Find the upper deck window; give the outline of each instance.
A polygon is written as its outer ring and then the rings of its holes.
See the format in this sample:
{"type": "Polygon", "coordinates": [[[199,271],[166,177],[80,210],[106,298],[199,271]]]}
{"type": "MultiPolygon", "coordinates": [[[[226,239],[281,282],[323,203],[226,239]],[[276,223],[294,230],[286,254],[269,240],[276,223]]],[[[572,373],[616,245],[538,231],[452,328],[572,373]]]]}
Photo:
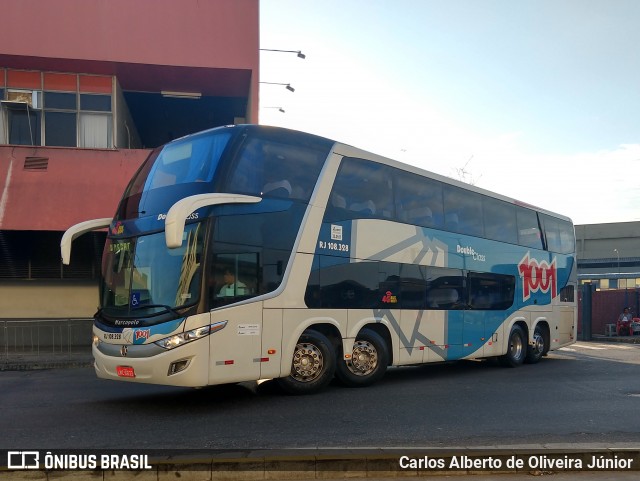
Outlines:
{"type": "Polygon", "coordinates": [[[198,136],[169,144],[161,151],[150,170],[144,190],[154,189],[160,187],[195,182],[210,182],[212,179],[222,153],[228,142],[231,134],[224,133],[215,135],[198,136]]]}
{"type": "Polygon", "coordinates": [[[329,205],[326,214],[326,220],[334,221],[358,218],[385,218],[390,219],[394,217],[394,211],[391,169],[384,165],[357,158],[344,158],[334,185],[329,205]]]}
{"type": "Polygon", "coordinates": [[[565,254],[569,254],[574,252],[575,240],[575,236],[573,227],[571,223],[555,218],[545,214],[541,214],[541,218],[544,225],[545,237],[546,235],[547,249],[550,251],[565,254]]]}
{"type": "Polygon", "coordinates": [[[498,241],[542,250],[546,247],[550,251],[566,254],[574,253],[574,235],[572,223],[542,214],[540,222],[536,211],[491,196],[368,160],[345,157],[336,176],[325,212],[324,222],[336,222],[354,219],[384,219],[498,241]]]}
{"type": "Polygon", "coordinates": [[[270,139],[257,136],[247,138],[233,167],[226,190],[229,192],[260,196],[299,200],[308,202],[323,164],[327,155],[327,150],[295,142],[295,139],[270,139]]]}
{"type": "Polygon", "coordinates": [[[222,155],[231,137],[229,132],[209,132],[192,136],[168,144],[154,151],[135,175],[127,188],[116,214],[117,219],[129,219],[144,215],[150,215],[166,212],[176,201],[189,195],[194,195],[213,191],[212,183],[222,155]]]}

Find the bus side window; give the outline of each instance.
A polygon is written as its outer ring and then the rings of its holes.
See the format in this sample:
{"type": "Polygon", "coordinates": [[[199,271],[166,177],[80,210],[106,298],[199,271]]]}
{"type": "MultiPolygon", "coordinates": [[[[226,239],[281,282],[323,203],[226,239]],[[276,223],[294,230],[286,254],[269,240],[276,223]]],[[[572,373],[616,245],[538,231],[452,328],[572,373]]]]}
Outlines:
{"type": "Polygon", "coordinates": [[[477,193],[468,191],[454,186],[444,185],[444,192],[445,229],[467,235],[484,237],[484,229],[481,196],[477,193]]]}
{"type": "Polygon", "coordinates": [[[455,269],[436,267],[427,267],[427,307],[430,309],[463,309],[467,307],[467,299],[465,287],[465,279],[461,270],[455,269]]]}
{"type": "Polygon", "coordinates": [[[485,196],[483,196],[483,205],[485,228],[485,234],[487,238],[513,244],[517,244],[518,240],[518,235],[516,221],[516,206],[503,201],[485,196]]]}
{"type": "Polygon", "coordinates": [[[517,207],[516,215],[517,215],[518,241],[519,245],[538,249],[542,249],[542,238],[539,226],[536,212],[532,210],[522,207],[517,207]]]}
{"type": "Polygon", "coordinates": [[[417,175],[397,170],[395,174],[394,190],[396,215],[398,221],[419,226],[439,228],[443,227],[443,209],[442,184],[434,180],[421,177],[417,175]]]}
{"type": "Polygon", "coordinates": [[[547,250],[564,254],[569,254],[573,252],[575,240],[573,226],[568,222],[549,216],[545,214],[541,214],[543,224],[547,243],[547,250]]]}
{"type": "Polygon", "coordinates": [[[335,180],[325,215],[325,221],[333,221],[363,218],[375,218],[392,219],[394,210],[392,192],[392,175],[391,168],[369,161],[353,158],[344,158],[335,180]]]}
{"type": "Polygon", "coordinates": [[[507,309],[513,305],[515,289],[515,277],[509,275],[489,273],[480,273],[470,272],[468,274],[469,308],[476,310],[502,310],[507,309]]]}
{"type": "Polygon", "coordinates": [[[259,268],[258,261],[258,254],[249,252],[247,253],[238,253],[218,254],[212,263],[209,277],[208,294],[210,306],[216,306],[226,304],[255,295],[257,287],[258,273],[259,268]]]}

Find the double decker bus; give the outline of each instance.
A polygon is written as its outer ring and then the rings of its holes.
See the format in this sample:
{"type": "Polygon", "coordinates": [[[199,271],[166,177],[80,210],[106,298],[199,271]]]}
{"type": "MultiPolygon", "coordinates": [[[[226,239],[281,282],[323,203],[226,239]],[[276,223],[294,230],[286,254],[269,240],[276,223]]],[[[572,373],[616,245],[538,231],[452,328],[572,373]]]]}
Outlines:
{"type": "Polygon", "coordinates": [[[574,229],[570,219],[499,195],[315,135],[273,127],[245,125],[218,128],[180,138],[154,150],[131,180],[113,218],[91,220],[69,228],[61,242],[63,262],[69,262],[72,239],[92,229],[109,228],[102,263],[99,310],[95,314],[92,348],[97,376],[107,379],[192,387],[274,378],[290,393],[310,393],[324,387],[335,377],[348,386],[367,386],[380,379],[388,367],[494,356],[507,366],[538,362],[548,351],[573,343],[576,335],[576,273],[574,229]]]}

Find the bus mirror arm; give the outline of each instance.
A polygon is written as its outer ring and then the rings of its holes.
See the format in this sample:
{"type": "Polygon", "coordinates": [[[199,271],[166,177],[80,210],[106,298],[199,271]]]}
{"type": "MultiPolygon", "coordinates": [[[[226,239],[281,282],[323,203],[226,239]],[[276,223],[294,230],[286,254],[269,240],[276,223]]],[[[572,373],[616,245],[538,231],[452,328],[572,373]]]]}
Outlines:
{"type": "Polygon", "coordinates": [[[185,225],[188,216],[200,208],[210,206],[224,204],[249,203],[257,203],[263,200],[259,197],[238,194],[218,193],[210,193],[208,194],[200,194],[184,198],[174,204],[168,211],[165,222],[165,234],[167,247],[171,249],[181,247],[183,238],[185,225]]]}
{"type": "Polygon", "coordinates": [[[65,266],[70,264],[71,247],[73,240],[84,233],[99,229],[108,227],[112,221],[112,218],[102,218],[82,222],[74,225],[65,231],[62,237],[60,244],[62,261],[65,266]]]}

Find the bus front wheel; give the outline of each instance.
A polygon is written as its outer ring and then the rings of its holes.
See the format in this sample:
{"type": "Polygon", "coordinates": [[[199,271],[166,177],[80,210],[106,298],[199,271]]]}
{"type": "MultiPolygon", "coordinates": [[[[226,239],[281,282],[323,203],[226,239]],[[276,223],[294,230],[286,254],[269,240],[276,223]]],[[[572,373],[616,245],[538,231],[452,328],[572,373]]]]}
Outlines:
{"type": "Polygon", "coordinates": [[[355,387],[362,387],[370,385],[382,378],[386,370],[389,360],[389,354],[387,344],[381,336],[372,330],[367,329],[363,329],[358,335],[354,344],[350,360],[338,359],[337,363],[336,375],[341,382],[345,385],[355,387]]]}
{"type": "Polygon", "coordinates": [[[501,365],[508,367],[517,367],[523,363],[526,356],[527,348],[526,335],[522,328],[518,325],[514,325],[511,330],[508,341],[508,348],[506,354],[499,358],[501,365]]]}
{"type": "Polygon", "coordinates": [[[336,360],[335,351],[329,339],[321,333],[313,330],[307,330],[299,339],[294,351],[292,362],[291,374],[287,377],[278,379],[278,382],[284,390],[291,394],[308,394],[316,392],[325,387],[333,379],[336,367],[336,360]]]}

